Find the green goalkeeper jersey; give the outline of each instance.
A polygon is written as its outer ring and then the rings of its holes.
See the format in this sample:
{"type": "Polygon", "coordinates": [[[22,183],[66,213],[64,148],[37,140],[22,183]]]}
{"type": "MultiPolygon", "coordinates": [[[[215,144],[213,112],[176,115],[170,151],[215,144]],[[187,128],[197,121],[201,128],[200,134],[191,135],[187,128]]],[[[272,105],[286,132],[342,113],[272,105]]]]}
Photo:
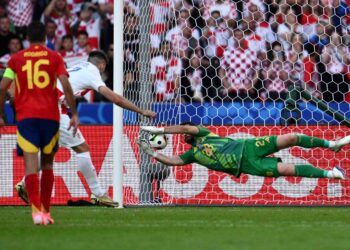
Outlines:
{"type": "Polygon", "coordinates": [[[228,173],[239,177],[240,171],[240,163],[242,156],[244,145],[244,140],[234,140],[230,138],[225,137],[221,137],[213,133],[207,129],[202,127],[198,127],[200,132],[194,137],[194,142],[190,150],[179,156],[185,164],[198,163],[210,169],[214,170],[228,173]]]}

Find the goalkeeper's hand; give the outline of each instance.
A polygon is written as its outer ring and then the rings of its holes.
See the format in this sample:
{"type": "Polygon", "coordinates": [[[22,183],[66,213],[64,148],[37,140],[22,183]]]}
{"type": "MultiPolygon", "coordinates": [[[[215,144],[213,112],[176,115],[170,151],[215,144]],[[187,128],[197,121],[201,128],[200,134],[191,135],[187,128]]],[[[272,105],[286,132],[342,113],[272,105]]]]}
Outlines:
{"type": "Polygon", "coordinates": [[[160,127],[148,126],[141,126],[140,130],[141,128],[141,132],[142,131],[148,132],[154,134],[164,134],[164,127],[160,127]]]}
{"type": "Polygon", "coordinates": [[[138,144],[140,149],[145,153],[153,157],[156,157],[157,156],[157,152],[154,151],[150,146],[147,140],[143,139],[138,139],[137,141],[137,145],[138,144]]]}

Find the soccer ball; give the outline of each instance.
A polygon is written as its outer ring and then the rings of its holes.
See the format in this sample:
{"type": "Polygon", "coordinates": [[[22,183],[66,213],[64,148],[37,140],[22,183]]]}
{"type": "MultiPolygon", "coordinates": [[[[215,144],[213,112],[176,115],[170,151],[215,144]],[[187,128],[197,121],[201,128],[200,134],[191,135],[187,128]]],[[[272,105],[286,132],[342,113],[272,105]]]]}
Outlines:
{"type": "Polygon", "coordinates": [[[148,141],[151,147],[158,150],[163,149],[167,146],[167,143],[168,139],[166,135],[162,134],[157,135],[151,134],[150,133],[148,141]]]}

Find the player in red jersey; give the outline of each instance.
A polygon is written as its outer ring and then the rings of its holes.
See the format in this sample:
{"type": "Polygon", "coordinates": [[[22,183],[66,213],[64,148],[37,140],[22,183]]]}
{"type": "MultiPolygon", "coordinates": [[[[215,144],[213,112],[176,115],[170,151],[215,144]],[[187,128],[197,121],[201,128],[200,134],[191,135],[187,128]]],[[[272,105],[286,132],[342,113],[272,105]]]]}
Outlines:
{"type": "Polygon", "coordinates": [[[60,55],[44,46],[45,40],[45,26],[39,22],[33,22],[28,27],[27,33],[31,45],[28,49],[18,52],[12,56],[4,73],[2,81],[0,83],[0,127],[4,125],[3,112],[5,94],[13,80],[15,83],[15,107],[17,118],[17,147],[19,155],[23,153],[25,166],[25,180],[30,203],[32,210],[32,216],[34,224],[41,224],[45,225],[54,223],[50,213],[50,201],[54,181],[53,168],[53,161],[54,155],[58,147],[59,129],[59,121],[58,96],[56,86],[57,77],[63,86],[67,101],[72,111],[72,117],[70,121],[70,126],[74,127],[75,132],[79,122],[74,100],[72,89],[68,80],[68,75],[63,60],[60,55]],[[40,182],[38,173],[39,165],[38,152],[41,151],[41,165],[42,173],[40,182]]]}

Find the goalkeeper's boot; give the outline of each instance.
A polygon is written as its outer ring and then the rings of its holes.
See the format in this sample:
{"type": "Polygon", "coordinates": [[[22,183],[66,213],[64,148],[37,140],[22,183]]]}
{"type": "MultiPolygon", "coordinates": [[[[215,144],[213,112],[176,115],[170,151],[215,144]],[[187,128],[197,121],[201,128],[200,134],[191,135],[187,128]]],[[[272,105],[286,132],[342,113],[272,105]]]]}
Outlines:
{"type": "Polygon", "coordinates": [[[45,225],[54,224],[54,221],[50,214],[51,213],[43,213],[43,216],[42,225],[45,225]]]}
{"type": "Polygon", "coordinates": [[[335,152],[339,152],[343,146],[350,144],[350,136],[347,136],[343,137],[343,138],[336,141],[335,140],[335,145],[332,147],[330,147],[331,150],[335,152]]]}
{"type": "Polygon", "coordinates": [[[29,204],[29,200],[27,192],[25,186],[24,181],[22,181],[18,182],[15,186],[15,189],[18,194],[19,197],[27,204],[29,204]]]}
{"type": "Polygon", "coordinates": [[[36,212],[33,212],[32,215],[33,222],[35,225],[39,225],[43,224],[43,213],[40,211],[36,212]]]}
{"type": "Polygon", "coordinates": [[[105,194],[101,196],[96,196],[92,194],[91,195],[91,201],[94,205],[98,205],[110,207],[119,207],[119,203],[117,202],[116,202],[106,194],[105,194]]]}
{"type": "Polygon", "coordinates": [[[333,175],[334,177],[332,178],[338,179],[342,179],[342,180],[346,178],[347,177],[345,172],[344,169],[340,168],[342,167],[337,166],[332,169],[333,175]]]}

